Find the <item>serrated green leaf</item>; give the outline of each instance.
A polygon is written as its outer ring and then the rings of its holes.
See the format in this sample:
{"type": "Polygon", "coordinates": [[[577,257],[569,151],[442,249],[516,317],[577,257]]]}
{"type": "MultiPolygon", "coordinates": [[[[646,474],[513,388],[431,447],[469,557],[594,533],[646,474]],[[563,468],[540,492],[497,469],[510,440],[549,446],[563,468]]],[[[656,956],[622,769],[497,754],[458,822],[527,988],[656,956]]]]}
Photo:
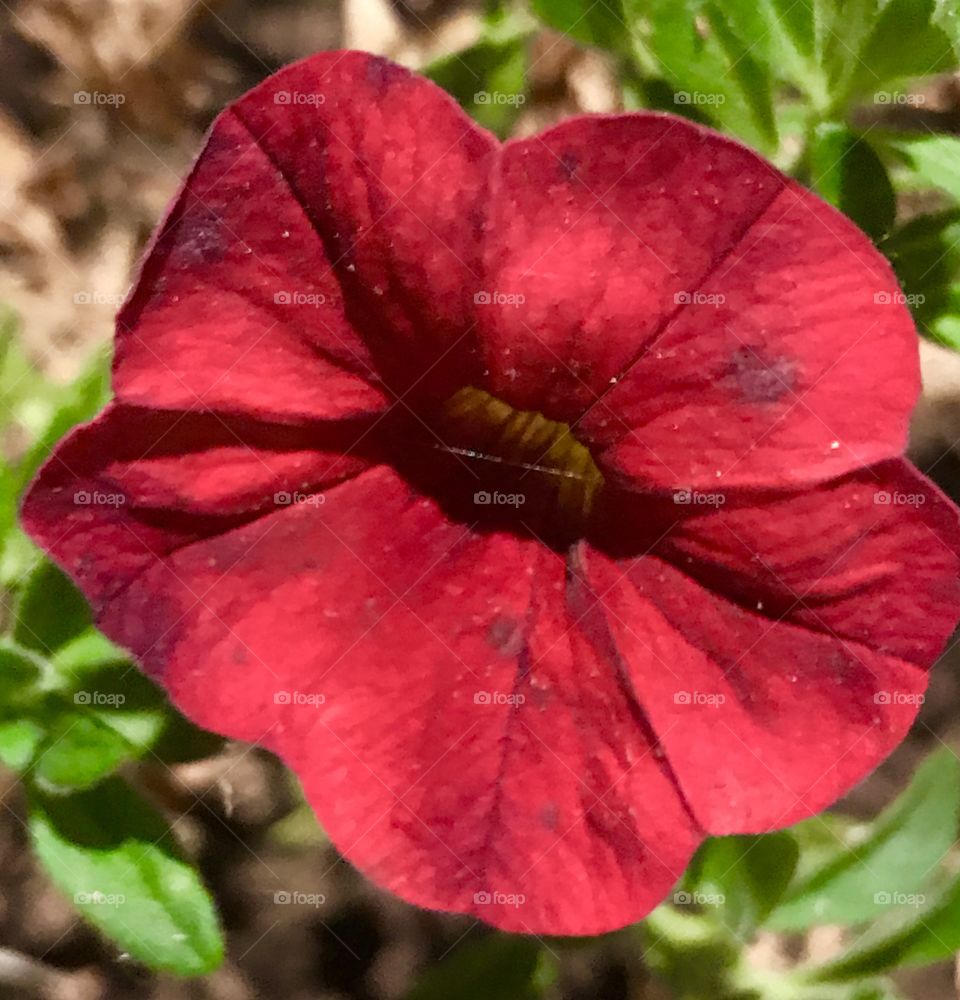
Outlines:
{"type": "Polygon", "coordinates": [[[766,924],[776,930],[801,930],[818,923],[852,925],[877,919],[899,900],[913,899],[928,881],[954,843],[960,811],[960,762],[948,749],[931,755],[918,769],[907,790],[871,824],[864,828],[854,848],[841,845],[836,854],[803,880],[792,885],[766,924]]]}
{"type": "Polygon", "coordinates": [[[406,996],[405,1000],[447,1000],[455,996],[462,1000],[535,1000],[542,995],[545,985],[540,968],[544,950],[536,939],[495,933],[461,945],[445,960],[429,969],[416,985],[406,996]]]}
{"type": "Polygon", "coordinates": [[[698,851],[685,876],[681,890],[674,894],[674,901],[700,908],[719,919],[737,936],[744,937],[762,923],[781,897],[791,879],[799,854],[795,839],[787,831],[763,835],[748,835],[711,838],[698,851]]]}
{"type": "Polygon", "coordinates": [[[811,180],[818,193],[842,211],[875,240],[881,239],[892,229],[896,214],[896,198],[884,165],[867,140],[840,123],[824,123],[816,129],[808,151],[811,180]]]}
{"type": "Polygon", "coordinates": [[[196,977],[214,970],[223,958],[223,943],[214,906],[195,869],[175,852],[167,826],[130,789],[117,779],[109,779],[88,791],[60,798],[31,790],[28,825],[35,850],[58,887],[75,902],[79,911],[121,948],[151,968],[196,977]]]}

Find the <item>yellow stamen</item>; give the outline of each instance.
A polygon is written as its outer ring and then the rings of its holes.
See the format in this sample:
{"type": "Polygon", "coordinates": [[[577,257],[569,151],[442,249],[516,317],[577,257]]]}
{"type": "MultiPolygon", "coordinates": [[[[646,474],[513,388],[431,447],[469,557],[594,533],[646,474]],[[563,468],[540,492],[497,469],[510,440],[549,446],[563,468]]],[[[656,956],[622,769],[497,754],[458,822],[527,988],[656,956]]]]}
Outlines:
{"type": "Polygon", "coordinates": [[[465,457],[481,459],[516,468],[526,474],[551,477],[550,488],[556,491],[558,510],[564,519],[581,523],[588,518],[604,480],[588,449],[577,440],[568,424],[551,420],[536,411],[517,410],[491,394],[474,387],[466,387],[454,394],[443,407],[443,434],[447,450],[465,457]]]}

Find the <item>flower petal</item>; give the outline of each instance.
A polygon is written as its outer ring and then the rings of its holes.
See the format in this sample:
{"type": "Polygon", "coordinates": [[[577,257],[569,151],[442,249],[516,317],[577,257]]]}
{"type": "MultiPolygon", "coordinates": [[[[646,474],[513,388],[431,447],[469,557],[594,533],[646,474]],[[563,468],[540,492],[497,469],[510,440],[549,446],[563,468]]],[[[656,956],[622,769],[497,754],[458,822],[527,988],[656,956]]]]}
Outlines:
{"type": "MultiPolygon", "coordinates": [[[[136,653],[189,717],[224,734],[269,745],[293,767],[336,846],[371,877],[418,905],[472,914],[510,930],[566,934],[599,932],[637,920],[664,897],[701,838],[619,679],[601,666],[564,603],[564,560],[537,544],[502,534],[477,533],[445,519],[435,504],[418,496],[394,473],[382,466],[328,491],[322,507],[295,506],[159,558],[110,603],[99,622],[107,634],[136,653]]],[[[111,562],[115,546],[93,549],[111,562]]]]}
{"type": "Polygon", "coordinates": [[[263,424],[212,414],[147,411],[113,404],[93,422],[74,431],[57,449],[31,487],[22,508],[24,528],[72,576],[97,610],[138,576],[177,549],[300,501],[312,506],[322,501],[324,488],[358,474],[368,463],[368,458],[348,455],[349,447],[364,433],[352,424],[324,424],[305,429],[263,424]]]}
{"type": "MultiPolygon", "coordinates": [[[[259,152],[273,165],[325,249],[331,278],[340,284],[344,311],[395,392],[421,379],[445,381],[432,368],[439,365],[446,378],[467,379],[478,363],[474,355],[473,291],[481,272],[481,244],[490,169],[500,149],[497,139],[477,126],[447,93],[422,77],[384,59],[357,52],[324,53],[274,74],[232,108],[259,152]]],[[[442,390],[448,393],[465,383],[456,381],[442,390]]]]}
{"type": "Polygon", "coordinates": [[[686,304],[667,322],[617,384],[582,420],[578,430],[592,443],[605,472],[638,488],[687,486],[700,489],[785,488],[814,484],[901,454],[906,444],[909,416],[920,390],[917,335],[890,266],[850,221],[793,182],[779,193],[724,263],[703,280],[686,304]]]}
{"type": "Polygon", "coordinates": [[[572,119],[540,135],[505,144],[492,194],[486,248],[486,297],[477,306],[490,373],[486,388],[521,409],[542,409],[552,417],[571,422],[594,403],[678,309],[677,298],[699,287],[707,275],[727,267],[755,222],[786,183],[784,176],[744,146],[674,116],[645,113],[572,119]]]}
{"type": "Polygon", "coordinates": [[[198,160],[149,250],[135,289],[119,316],[114,390],[123,402],[165,409],[207,408],[290,422],[360,416],[385,407],[382,379],[397,393],[425,375],[445,352],[467,344],[469,287],[479,250],[479,214],[486,183],[486,158],[497,142],[470,122],[451,99],[431,83],[385,61],[362,53],[326,52],[280,71],[220,115],[198,160]]]}
{"type": "Polygon", "coordinates": [[[538,409],[571,424],[589,442],[608,476],[645,488],[721,485],[778,488],[817,483],[903,452],[908,416],[920,390],[916,335],[893,272],[866,237],[846,218],[736,142],[674,116],[643,114],[573,119],[539,136],[506,144],[493,188],[486,248],[486,288],[477,308],[489,372],[484,387],[522,409],[538,409]]]}
{"type": "Polygon", "coordinates": [[[956,513],[935,487],[896,461],[807,495],[701,514],[679,524],[657,555],[614,561],[591,551],[584,571],[608,612],[607,620],[635,690],[696,818],[712,834],[759,831],[784,826],[825,808],[870,771],[902,740],[917,712],[927,681],[927,670],[954,627],[960,605],[960,533],[956,513]],[[874,497],[882,492],[923,501],[880,503],[874,497]]]}

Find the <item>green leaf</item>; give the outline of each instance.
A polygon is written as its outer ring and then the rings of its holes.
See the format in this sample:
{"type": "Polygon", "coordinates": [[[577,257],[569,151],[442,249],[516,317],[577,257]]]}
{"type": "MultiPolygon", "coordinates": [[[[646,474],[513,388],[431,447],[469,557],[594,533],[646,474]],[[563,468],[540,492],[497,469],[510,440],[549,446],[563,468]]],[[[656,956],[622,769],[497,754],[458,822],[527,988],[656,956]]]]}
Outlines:
{"type": "Polygon", "coordinates": [[[751,44],[737,34],[720,5],[706,0],[626,0],[626,10],[639,46],[652,52],[658,61],[663,75],[675,89],[675,111],[704,119],[731,131],[759,149],[772,153],[777,147],[777,135],[773,109],[770,73],[765,64],[754,56],[751,44]]]}
{"type": "Polygon", "coordinates": [[[24,772],[32,762],[43,739],[43,729],[30,719],[13,719],[9,720],[0,720],[0,760],[8,767],[17,772],[24,772]]]}
{"type": "Polygon", "coordinates": [[[735,937],[720,922],[694,912],[684,912],[685,908],[662,904],[652,911],[639,926],[642,937],[644,958],[649,967],[672,988],[671,994],[682,1000],[716,997],[751,996],[728,988],[739,970],[742,941],[735,937]]]}
{"type": "MultiPolygon", "coordinates": [[[[882,99],[882,88],[886,85],[905,78],[929,75],[952,68],[954,59],[950,37],[934,22],[935,0],[889,0],[880,10],[873,22],[873,27],[856,56],[848,55],[854,71],[845,89],[846,95],[873,94],[882,99]]],[[[839,32],[844,23],[841,9],[839,32]]]]}
{"type": "Polygon", "coordinates": [[[960,947],[960,877],[955,877],[948,885],[935,892],[912,894],[911,903],[892,909],[870,926],[851,949],[836,960],[806,973],[814,981],[848,981],[901,967],[926,965],[952,957],[960,947]]]}
{"type": "Polygon", "coordinates": [[[793,874],[799,854],[796,842],[788,832],[779,832],[766,835],[748,835],[711,838],[700,848],[683,880],[683,888],[673,896],[675,903],[702,906],[706,912],[717,915],[726,926],[741,938],[761,924],[783,894],[793,874]]]}
{"type": "Polygon", "coordinates": [[[924,136],[898,137],[888,139],[885,144],[906,166],[923,186],[938,188],[956,201],[960,201],[960,137],[941,134],[932,134],[924,136]]]}
{"type": "Polygon", "coordinates": [[[926,336],[960,351],[960,209],[917,217],[898,229],[883,246],[894,267],[920,332],[926,336]]]}
{"type": "Polygon", "coordinates": [[[17,605],[14,638],[25,647],[47,654],[51,653],[79,634],[90,626],[91,616],[86,600],[65,574],[51,562],[44,560],[32,572],[24,585],[17,605]]]}
{"type": "Polygon", "coordinates": [[[955,0],[936,0],[935,9],[933,20],[950,39],[953,45],[956,58],[960,61],[960,9],[955,0]]]}
{"type": "Polygon", "coordinates": [[[65,712],[53,719],[31,774],[46,790],[55,791],[85,788],[110,775],[126,760],[134,756],[134,748],[121,734],[94,716],[65,712]]]}
{"type": "Polygon", "coordinates": [[[21,489],[27,485],[60,439],[76,425],[90,419],[98,413],[106,403],[110,394],[110,373],[109,356],[98,350],[88,364],[84,373],[67,387],[57,386],[53,389],[51,410],[40,426],[36,428],[33,443],[21,461],[17,462],[17,480],[21,489]]]}
{"type": "Polygon", "coordinates": [[[33,789],[30,798],[29,830],[35,850],[57,886],[73,900],[81,913],[124,950],[151,968],[191,976],[206,974],[221,964],[223,944],[214,906],[195,869],[172,849],[166,825],[124,783],[112,778],[89,791],[65,797],[46,796],[33,789]]]}
{"type": "Polygon", "coordinates": [[[507,134],[525,104],[526,88],[527,48],[533,25],[523,18],[511,16],[487,23],[484,37],[470,47],[443,57],[430,64],[424,71],[426,75],[454,96],[463,107],[483,126],[503,137],[507,134]]]}
{"type": "Polygon", "coordinates": [[[111,666],[129,663],[129,656],[122,648],[114,644],[93,626],[89,626],[76,634],[63,644],[59,645],[51,657],[51,664],[56,674],[65,678],[72,677],[79,682],[86,673],[99,672],[111,666]]]}
{"type": "Polygon", "coordinates": [[[862,826],[848,817],[832,813],[822,813],[791,827],[789,831],[797,843],[800,851],[793,879],[794,886],[807,881],[813,874],[836,859],[840,851],[851,849],[862,840],[862,826]]]}
{"type": "Polygon", "coordinates": [[[828,82],[820,61],[820,48],[816,19],[817,5],[806,0],[717,0],[717,4],[739,36],[751,42],[751,54],[764,64],[777,78],[793,84],[810,98],[816,107],[825,107],[829,100],[828,82]]]}
{"type": "Polygon", "coordinates": [[[809,150],[809,166],[812,182],[820,194],[847,215],[875,240],[879,240],[892,229],[896,214],[896,198],[884,165],[868,142],[845,126],[837,123],[825,123],[816,128],[809,150]]]}
{"type": "Polygon", "coordinates": [[[920,892],[955,841],[960,810],[960,761],[947,749],[930,756],[917,771],[908,789],[870,825],[864,828],[854,847],[843,846],[822,866],[791,887],[767,923],[777,930],[801,930],[816,924],[851,925],[876,919],[899,900],[911,900],[920,892]]]}
{"type": "Polygon", "coordinates": [[[462,1000],[536,1000],[542,993],[549,975],[542,972],[541,963],[545,961],[542,947],[536,939],[492,933],[481,938],[464,943],[447,958],[429,969],[406,996],[405,1000],[449,1000],[452,996],[462,1000]]]}
{"type": "Polygon", "coordinates": [[[216,734],[200,729],[175,710],[171,708],[167,713],[166,725],[151,748],[152,755],[167,764],[187,762],[210,756],[223,749],[224,739],[216,734]]]}
{"type": "Polygon", "coordinates": [[[15,715],[26,711],[42,697],[42,684],[44,672],[44,665],[42,660],[29,650],[24,649],[8,638],[0,637],[0,715],[5,716],[15,715]]]}
{"type": "Polygon", "coordinates": [[[847,0],[841,5],[834,0],[819,4],[819,32],[823,63],[828,79],[828,90],[834,97],[834,108],[839,112],[846,110],[846,96],[858,67],[859,55],[871,34],[876,23],[878,0],[847,0]]]}
{"type": "MultiPolygon", "coordinates": [[[[62,673],[62,661],[52,660],[49,673],[51,690],[48,700],[48,735],[36,764],[36,778],[48,789],[83,788],[103,779],[124,763],[142,756],[157,743],[174,717],[162,692],[124,657],[118,662],[78,665],[78,672],[62,673]]],[[[84,636],[60,650],[73,655],[79,647],[92,648],[91,636],[84,636]]],[[[94,647],[94,651],[105,653],[118,650],[105,640],[94,647]]]]}
{"type": "Polygon", "coordinates": [[[622,47],[626,37],[623,11],[620,0],[530,0],[534,12],[544,23],[580,42],[616,51],[622,47]]]}
{"type": "MultiPolygon", "coordinates": [[[[0,484],[0,583],[19,586],[21,576],[35,561],[37,550],[16,527],[16,508],[21,495],[58,440],[77,423],[87,420],[102,408],[109,394],[109,360],[99,351],[82,376],[68,386],[57,385],[45,378],[17,347],[15,340],[0,357],[0,427],[10,420],[33,442],[15,462],[4,462],[0,484]]],[[[0,339],[9,334],[8,325],[13,322],[5,311],[0,310],[0,339]]]]}
{"type": "Polygon", "coordinates": [[[158,739],[172,714],[166,696],[153,682],[127,661],[117,666],[109,666],[84,674],[81,687],[72,687],[71,694],[74,710],[92,715],[124,737],[138,757],[158,739]]]}
{"type": "Polygon", "coordinates": [[[221,739],[196,728],[171,707],[163,691],[131,662],[128,654],[93,627],[89,627],[59,648],[49,660],[48,685],[75,714],[86,714],[124,739],[127,746],[126,759],[140,757],[149,749],[168,762],[196,759],[216,751],[222,743],[221,739]]]}
{"type": "Polygon", "coordinates": [[[0,428],[5,428],[12,422],[20,423],[19,403],[35,395],[37,381],[43,381],[20,347],[18,338],[20,327],[19,317],[11,308],[0,304],[0,428]]]}

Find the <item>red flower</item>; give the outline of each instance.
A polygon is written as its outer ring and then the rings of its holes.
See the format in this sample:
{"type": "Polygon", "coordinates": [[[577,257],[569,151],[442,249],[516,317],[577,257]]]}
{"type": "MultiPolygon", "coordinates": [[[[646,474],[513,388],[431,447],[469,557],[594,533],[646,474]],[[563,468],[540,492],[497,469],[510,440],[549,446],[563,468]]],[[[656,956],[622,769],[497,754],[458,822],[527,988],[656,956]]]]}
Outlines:
{"type": "Polygon", "coordinates": [[[33,487],[23,511],[28,530],[80,584],[107,635],[130,648],[188,716],[221,734],[270,746],[296,771],[337,847],[373,879],[423,906],[474,914],[505,929],[562,934],[600,932],[639,919],[663,898],[704,836],[784,827],[827,806],[877,764],[907,733],[933,662],[958,616],[958,514],[939,492],[900,458],[918,386],[917,338],[888,265],[849,221],[737,143],[667,114],[584,117],[501,147],[435,86],[381,59],[344,51],[320,55],[276,74],[224,112],[150,248],[135,288],[118,318],[113,405],[62,444],[33,487]]]}

